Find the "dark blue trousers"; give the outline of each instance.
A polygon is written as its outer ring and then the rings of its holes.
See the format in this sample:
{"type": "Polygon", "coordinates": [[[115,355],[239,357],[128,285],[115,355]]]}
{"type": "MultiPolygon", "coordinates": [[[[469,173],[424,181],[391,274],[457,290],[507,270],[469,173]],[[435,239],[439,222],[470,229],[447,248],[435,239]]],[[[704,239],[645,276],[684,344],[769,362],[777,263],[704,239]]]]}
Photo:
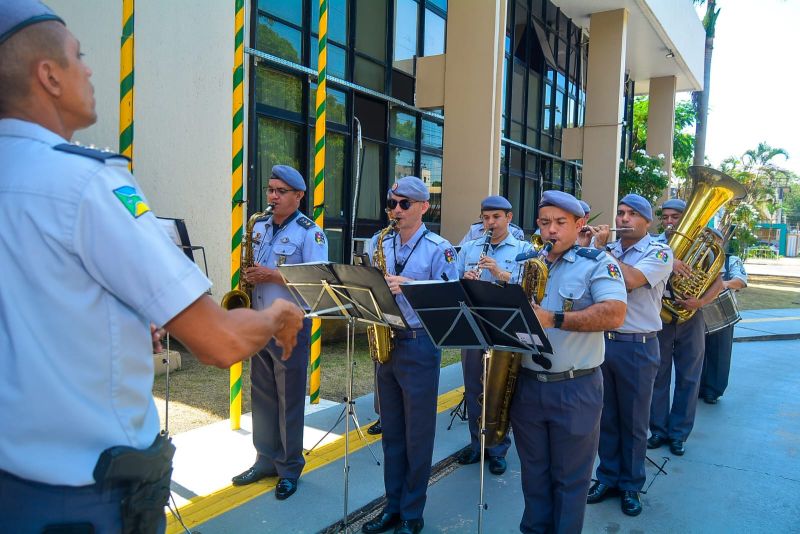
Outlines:
{"type": "Polygon", "coordinates": [[[705,344],[705,324],[700,310],[687,321],[679,325],[672,324],[664,325],[658,336],[661,358],[659,370],[654,385],[650,416],[650,431],[654,435],[685,441],[693,428],[700,384],[705,344]],[[675,384],[670,408],[670,390],[672,375],[673,361],[675,370],[675,384]]]}
{"type": "Polygon", "coordinates": [[[701,377],[699,396],[704,397],[719,397],[723,395],[728,385],[733,342],[734,324],[711,334],[707,334],[705,338],[705,354],[701,377]]]}
{"type": "Polygon", "coordinates": [[[299,478],[304,466],[303,445],[304,415],[307,371],[309,357],[310,319],[305,319],[303,327],[298,334],[297,343],[290,358],[285,361],[281,360],[282,349],[278,346],[274,339],[251,359],[251,384],[253,431],[253,441],[257,454],[256,466],[266,472],[275,474],[283,478],[299,478]]]}
{"type": "Polygon", "coordinates": [[[543,383],[528,375],[520,372],[510,411],[510,417],[514,432],[514,439],[521,464],[521,474],[525,508],[519,530],[524,533],[580,533],[583,527],[586,498],[590,484],[592,468],[597,451],[601,411],[603,407],[603,376],[597,371],[592,374],[558,382],[543,383]]]}
{"type": "MultiPolygon", "coordinates": [[[[474,451],[480,453],[480,429],[478,423],[482,411],[479,399],[483,392],[483,351],[476,349],[465,349],[461,351],[462,368],[464,380],[466,408],[470,435],[470,445],[474,451]]],[[[503,441],[497,445],[486,449],[486,455],[505,457],[512,441],[507,433],[503,441]]]]}
{"type": "Polygon", "coordinates": [[[422,519],[431,467],[435,433],[441,351],[435,347],[424,330],[416,330],[417,337],[413,339],[396,339],[389,363],[379,365],[377,376],[383,434],[382,443],[384,458],[384,480],[387,500],[386,511],[390,513],[399,513],[404,520],[422,519]]]}
{"type": "MultiPolygon", "coordinates": [[[[82,487],[58,486],[45,484],[22,479],[0,470],[0,532],[19,534],[40,534],[45,527],[61,525],[65,526],[75,526],[76,530],[69,532],[82,533],[76,526],[82,524],[91,524],[94,534],[118,534],[122,530],[121,511],[121,501],[125,495],[125,490],[119,487],[113,488],[104,488],[96,484],[82,487]]],[[[164,518],[158,532],[164,533],[166,523],[164,518]]]]}
{"type": "Polygon", "coordinates": [[[626,491],[640,491],[646,480],[645,466],[647,431],[653,385],[659,366],[659,347],[657,338],[653,337],[644,342],[605,340],[605,360],[601,367],[604,381],[604,401],[602,414],[599,447],[600,462],[595,476],[603,484],[626,491]]]}

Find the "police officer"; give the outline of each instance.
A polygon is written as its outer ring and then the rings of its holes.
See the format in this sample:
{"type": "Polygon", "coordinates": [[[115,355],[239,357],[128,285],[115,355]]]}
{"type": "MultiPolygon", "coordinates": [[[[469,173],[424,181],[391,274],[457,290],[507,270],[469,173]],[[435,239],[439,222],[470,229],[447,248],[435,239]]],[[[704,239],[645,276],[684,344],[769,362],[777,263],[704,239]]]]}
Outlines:
{"type": "MultiPolygon", "coordinates": [[[[482,236],[463,245],[458,254],[458,273],[461,278],[478,279],[493,282],[504,282],[519,283],[519,267],[514,261],[518,254],[528,252],[532,247],[529,242],[519,240],[510,233],[509,228],[513,217],[512,206],[508,200],[501,196],[489,196],[480,204],[484,230],[493,232],[489,246],[483,255],[486,239],[482,236]]],[[[464,379],[466,407],[471,440],[470,444],[459,452],[456,460],[461,464],[472,464],[480,461],[480,436],[478,424],[478,418],[481,412],[479,397],[482,392],[483,352],[477,349],[463,349],[461,353],[464,379]]],[[[497,475],[503,474],[507,467],[505,457],[510,444],[510,438],[508,434],[501,443],[487,449],[490,472],[497,475]]]]}
{"type": "MultiPolygon", "coordinates": [[[[730,369],[733,338],[734,325],[730,325],[710,334],[706,334],[705,341],[705,352],[699,394],[707,404],[716,404],[727,388],[730,369]]],[[[722,270],[723,288],[733,291],[737,291],[746,287],[748,278],[742,260],[735,255],[727,254],[722,270]]],[[[711,229],[716,237],[715,241],[722,247],[724,243],[724,236],[719,230],[711,229]]]]}
{"type": "MultiPolygon", "coordinates": [[[[279,476],[275,497],[280,500],[286,499],[296,491],[298,479],[304,466],[303,439],[306,381],[309,356],[310,320],[306,318],[292,357],[287,361],[282,360],[279,348],[271,341],[251,361],[251,395],[253,427],[253,441],[258,456],[252,467],[232,479],[233,485],[247,485],[268,476],[279,476]]],[[[247,281],[254,284],[253,305],[254,309],[262,309],[278,299],[290,299],[291,295],[278,270],[277,266],[317,261],[328,261],[328,244],[322,229],[298,210],[306,189],[305,181],[298,171],[287,165],[275,165],[272,170],[267,189],[267,202],[273,206],[272,215],[255,223],[252,238],[255,265],[246,269],[244,274],[247,281]]]]}
{"type": "Polygon", "coordinates": [[[545,191],[540,202],[538,224],[543,238],[555,243],[546,261],[549,265],[549,276],[541,305],[532,305],[553,347],[553,355],[546,355],[553,365],[546,369],[526,354],[523,359],[510,411],[510,418],[520,462],[525,508],[520,525],[521,532],[581,533],[592,467],[597,450],[600,415],[603,404],[603,376],[598,368],[603,361],[603,331],[622,325],[626,307],[625,287],[616,264],[604,251],[579,247],[574,245],[579,231],[584,224],[584,209],[572,195],[559,191],[545,191]]]}
{"type": "MultiPolygon", "coordinates": [[[[663,324],[658,336],[661,356],[659,370],[655,381],[650,412],[650,427],[651,435],[647,443],[648,448],[655,449],[668,442],[671,454],[681,456],[685,451],[685,442],[693,427],[699,391],[705,345],[705,325],[700,308],[712,302],[722,289],[722,277],[718,277],[700,298],[690,296],[685,299],[674,298],[676,302],[688,310],[696,310],[691,318],[678,325],[675,321],[663,324]],[[675,385],[670,408],[670,390],[673,362],[675,369],[675,385]]],[[[666,245],[672,232],[679,224],[686,206],[685,200],[669,199],[662,206],[661,221],[666,230],[656,239],[666,245]]],[[[677,257],[673,266],[673,277],[691,276],[691,268],[677,257]]],[[[668,283],[664,296],[671,298],[672,294],[668,283]]]]}
{"type": "Polygon", "coordinates": [[[429,208],[429,191],[421,179],[409,175],[397,180],[387,194],[389,217],[397,220],[396,232],[390,233],[378,244],[376,234],[370,242],[369,253],[371,259],[379,245],[383,248],[387,266],[386,280],[410,329],[395,332],[394,345],[389,363],[379,364],[377,373],[378,393],[380,401],[384,459],[384,479],[387,503],[381,514],[363,526],[362,531],[369,534],[393,530],[397,533],[417,533],[423,529],[423,512],[432,459],[435,430],[441,351],[435,347],[412,308],[401,292],[400,284],[415,280],[455,280],[458,275],[455,250],[444,238],[428,230],[421,218],[429,208]]]}
{"type": "Polygon", "coordinates": [[[79,43],[56,14],[37,1],[4,0],[0,6],[0,251],[3,274],[0,293],[0,532],[28,533],[55,532],[117,533],[125,530],[146,533],[164,531],[166,495],[139,512],[120,504],[133,493],[169,487],[168,478],[155,481],[143,471],[131,485],[104,479],[95,468],[102,451],[121,446],[150,451],[146,455],[124,452],[119,457],[147,459],[149,466],[168,471],[171,445],[159,432],[158,414],[152,397],[154,325],[163,326],[205,363],[226,367],[251,355],[275,334],[288,351],[302,322],[302,310],[283,300],[267,310],[223,310],[205,293],[211,283],[164,233],[122,156],[68,144],[74,133],[96,122],[91,72],[81,58],[79,43]]]}
{"type": "MultiPolygon", "coordinates": [[[[630,194],[620,199],[615,220],[616,226],[633,229],[621,234],[621,239],[608,245],[607,250],[617,261],[619,267],[614,271],[622,274],[628,294],[628,306],[624,324],[620,327],[606,332],[605,359],[602,368],[604,380],[604,402],[601,423],[599,450],[600,463],[596,472],[597,480],[589,491],[587,499],[588,504],[600,502],[610,495],[622,492],[621,509],[626,515],[637,516],[642,510],[639,493],[646,480],[645,465],[648,414],[655,377],[659,366],[659,349],[656,332],[661,328],[660,313],[662,295],[672,268],[672,254],[670,248],[657,242],[647,231],[653,217],[650,203],[640,195],[630,194]]],[[[609,237],[609,226],[603,225],[591,230],[595,238],[595,247],[605,248],[609,237]]]]}

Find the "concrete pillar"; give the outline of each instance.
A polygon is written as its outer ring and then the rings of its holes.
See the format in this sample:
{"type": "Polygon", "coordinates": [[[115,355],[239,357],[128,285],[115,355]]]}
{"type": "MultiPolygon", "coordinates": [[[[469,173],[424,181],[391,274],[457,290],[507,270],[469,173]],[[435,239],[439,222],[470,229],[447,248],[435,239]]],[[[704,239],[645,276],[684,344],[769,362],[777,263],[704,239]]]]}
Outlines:
{"type": "Polygon", "coordinates": [[[479,213],[481,200],[490,194],[498,194],[499,180],[503,62],[503,43],[506,20],[506,0],[460,0],[448,4],[447,38],[444,95],[444,105],[443,196],[447,200],[442,209],[442,234],[451,241],[458,242],[479,213]]]}
{"type": "MultiPolygon", "coordinates": [[[[675,113],[675,98],[677,81],[675,76],[665,76],[667,77],[651,78],[649,84],[649,103],[646,152],[651,156],[664,155],[664,169],[672,178],[673,144],[675,113]]],[[[667,187],[659,204],[668,198],[669,187],[667,187]]]]}
{"type": "Polygon", "coordinates": [[[582,196],[592,207],[592,212],[600,215],[594,222],[598,224],[613,224],[617,204],[619,164],[623,111],[624,82],[628,12],[624,9],[591,14],[588,62],[582,184],[582,196]]]}

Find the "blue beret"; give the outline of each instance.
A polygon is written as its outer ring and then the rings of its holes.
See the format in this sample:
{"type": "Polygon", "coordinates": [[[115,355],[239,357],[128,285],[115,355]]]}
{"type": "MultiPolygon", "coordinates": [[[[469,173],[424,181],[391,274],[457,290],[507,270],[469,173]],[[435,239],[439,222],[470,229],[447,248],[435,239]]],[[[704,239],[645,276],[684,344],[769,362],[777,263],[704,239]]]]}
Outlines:
{"type": "Polygon", "coordinates": [[[579,202],[585,213],[586,214],[588,214],[591,210],[591,209],[590,205],[586,202],[582,200],[579,200],[579,202]]]}
{"type": "Polygon", "coordinates": [[[298,171],[291,167],[286,165],[275,165],[272,169],[272,177],[284,181],[287,185],[293,189],[301,191],[306,191],[306,185],[302,176],[298,171]]]}
{"type": "Polygon", "coordinates": [[[430,197],[429,191],[426,185],[420,178],[413,176],[406,176],[396,180],[393,185],[387,193],[387,197],[391,194],[417,201],[428,201],[430,197]]]}
{"type": "Polygon", "coordinates": [[[481,210],[500,210],[511,211],[512,207],[511,203],[505,198],[501,196],[497,195],[493,195],[484,199],[481,204],[481,210]]]}
{"type": "Polygon", "coordinates": [[[652,222],[653,218],[652,208],[649,202],[642,196],[635,194],[628,194],[619,201],[619,204],[624,204],[632,208],[641,215],[649,222],[652,222]]]}
{"type": "Polygon", "coordinates": [[[709,228],[709,229],[711,232],[712,233],[721,240],[723,241],[726,239],[725,238],[721,231],[715,228],[709,228]]]}
{"type": "Polygon", "coordinates": [[[22,29],[33,24],[46,21],[57,21],[64,24],[64,21],[59,17],[48,7],[36,0],[3,0],[0,6],[0,44],[22,29]]]}
{"type": "Polygon", "coordinates": [[[539,208],[550,206],[555,206],[576,216],[581,217],[585,216],[584,210],[579,201],[572,195],[563,191],[553,190],[546,190],[543,194],[539,204],[539,208]]]}
{"type": "Polygon", "coordinates": [[[686,207],[686,202],[678,198],[673,198],[665,201],[661,207],[661,209],[672,209],[680,212],[684,212],[686,207]]]}

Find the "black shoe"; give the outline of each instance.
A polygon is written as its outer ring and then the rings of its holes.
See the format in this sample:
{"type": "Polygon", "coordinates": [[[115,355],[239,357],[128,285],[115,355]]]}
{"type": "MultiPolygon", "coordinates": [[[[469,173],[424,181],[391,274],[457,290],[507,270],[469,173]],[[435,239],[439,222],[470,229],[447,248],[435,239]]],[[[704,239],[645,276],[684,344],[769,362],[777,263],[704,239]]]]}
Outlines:
{"type": "Polygon", "coordinates": [[[422,531],[424,524],[424,520],[420,518],[416,520],[403,520],[396,528],[394,532],[396,534],[416,534],[422,531]]]}
{"type": "Polygon", "coordinates": [[[629,516],[638,516],[642,511],[642,506],[640,500],[638,491],[624,491],[621,500],[621,509],[623,513],[629,516]]]}
{"type": "Polygon", "coordinates": [[[507,467],[507,463],[504,457],[496,456],[491,456],[489,464],[489,470],[492,474],[497,475],[501,475],[506,472],[507,467]]]}
{"type": "Polygon", "coordinates": [[[707,404],[717,404],[719,397],[718,397],[711,395],[707,395],[703,397],[703,401],[707,404]]]}
{"type": "Polygon", "coordinates": [[[370,521],[369,521],[362,526],[362,532],[368,534],[376,534],[386,532],[392,529],[400,523],[401,519],[399,513],[391,513],[383,512],[381,515],[370,521]]]}
{"type": "Polygon", "coordinates": [[[371,435],[378,435],[382,433],[382,428],[380,419],[379,419],[372,425],[367,429],[367,433],[371,435]]]}
{"type": "Polygon", "coordinates": [[[677,439],[671,439],[669,446],[670,450],[673,455],[681,456],[685,454],[685,450],[684,441],[677,439]]]}
{"type": "Polygon", "coordinates": [[[590,487],[587,497],[587,504],[593,504],[601,502],[610,496],[618,494],[618,490],[617,489],[597,481],[590,487]]]}
{"type": "Polygon", "coordinates": [[[273,475],[254,466],[244,472],[232,478],[232,485],[237,486],[241,486],[251,484],[269,476],[275,476],[273,475]]]}
{"type": "Polygon", "coordinates": [[[462,465],[467,465],[476,463],[480,461],[480,453],[474,450],[471,446],[467,446],[458,453],[456,457],[457,462],[462,465]]]}
{"type": "Polygon", "coordinates": [[[660,447],[668,442],[667,438],[657,434],[653,434],[647,441],[647,449],[656,449],[660,447]]]}
{"type": "Polygon", "coordinates": [[[276,487],[275,493],[276,499],[280,500],[284,500],[286,499],[295,493],[297,489],[298,479],[294,478],[280,478],[278,483],[276,487]]]}

